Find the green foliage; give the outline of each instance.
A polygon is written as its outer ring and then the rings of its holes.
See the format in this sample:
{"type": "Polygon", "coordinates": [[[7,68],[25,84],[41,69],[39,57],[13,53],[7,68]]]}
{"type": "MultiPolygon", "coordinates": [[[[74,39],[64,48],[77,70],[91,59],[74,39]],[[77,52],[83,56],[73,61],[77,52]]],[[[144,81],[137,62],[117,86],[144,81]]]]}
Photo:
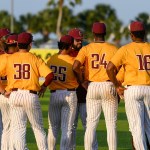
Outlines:
{"type": "Polygon", "coordinates": [[[10,14],[6,11],[0,11],[0,17],[1,19],[0,24],[0,28],[10,28],[10,14]]]}
{"type": "MultiPolygon", "coordinates": [[[[124,27],[122,22],[118,17],[115,9],[110,6],[111,5],[103,4],[97,4],[94,9],[81,10],[76,16],[73,12],[73,8],[74,10],[77,4],[78,5],[82,4],[82,0],[67,0],[69,1],[61,0],[49,0],[47,4],[48,4],[46,8],[44,10],[40,11],[36,14],[32,14],[28,13],[24,15],[21,15],[18,20],[14,17],[14,32],[18,33],[24,31],[29,31],[33,33],[41,33],[43,36],[42,40],[38,41],[45,42],[49,40],[49,34],[52,33],[56,34],[57,29],[60,28],[61,35],[62,34],[66,34],[70,28],[78,27],[79,28],[83,30],[89,41],[92,39],[92,35],[91,30],[92,24],[97,21],[106,23],[107,28],[107,32],[106,39],[108,39],[112,36],[114,41],[118,41],[124,36],[129,39],[129,33],[128,26],[124,27]],[[59,20],[60,26],[58,24],[58,17],[60,9],[60,7],[63,7],[62,12],[62,18],[59,20]],[[59,5],[61,1],[64,5],[59,5]]],[[[11,14],[10,14],[6,11],[0,11],[0,19],[1,17],[0,28],[1,28],[5,27],[10,28],[10,18],[11,14]]],[[[135,17],[135,20],[139,20],[144,22],[145,25],[147,30],[147,34],[149,34],[150,32],[150,25],[149,14],[142,12],[135,17]]]]}

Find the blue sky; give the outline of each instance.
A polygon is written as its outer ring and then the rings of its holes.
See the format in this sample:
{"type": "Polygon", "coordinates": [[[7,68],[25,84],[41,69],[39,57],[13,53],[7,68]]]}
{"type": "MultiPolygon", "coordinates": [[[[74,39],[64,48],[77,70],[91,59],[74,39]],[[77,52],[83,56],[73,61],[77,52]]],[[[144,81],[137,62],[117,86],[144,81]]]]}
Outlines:
{"type": "MultiPolygon", "coordinates": [[[[119,19],[122,20],[125,25],[126,25],[138,15],[139,13],[144,12],[148,13],[150,16],[150,0],[82,0],[82,4],[81,6],[77,6],[74,8],[75,13],[80,12],[81,12],[81,10],[89,9],[93,9],[96,4],[103,3],[108,4],[117,11],[116,12],[116,13],[119,19]]],[[[14,1],[14,16],[17,17],[22,14],[25,14],[29,12],[34,14],[39,11],[47,7],[46,5],[48,1],[49,0],[0,0],[0,10],[6,10],[10,12],[11,6],[11,1],[14,1]]]]}

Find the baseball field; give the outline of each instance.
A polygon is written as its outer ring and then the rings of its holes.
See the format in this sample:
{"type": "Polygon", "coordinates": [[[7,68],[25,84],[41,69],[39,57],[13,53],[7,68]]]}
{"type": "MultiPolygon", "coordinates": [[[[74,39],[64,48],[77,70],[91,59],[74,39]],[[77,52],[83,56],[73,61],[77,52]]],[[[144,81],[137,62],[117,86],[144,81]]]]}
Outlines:
{"type": "MultiPolygon", "coordinates": [[[[130,143],[131,138],[130,133],[128,130],[128,125],[126,116],[124,107],[124,103],[122,100],[119,105],[118,112],[117,132],[118,136],[118,150],[131,150],[131,141],[130,143]]],[[[99,150],[108,150],[107,143],[106,134],[106,130],[104,118],[103,114],[102,113],[100,120],[97,130],[97,137],[99,146],[99,150]]],[[[49,91],[46,91],[45,96],[42,98],[40,98],[43,112],[44,123],[45,131],[47,132],[48,127],[47,110],[48,112],[49,96],[50,95],[49,91]]],[[[83,146],[84,136],[84,131],[82,127],[81,121],[79,119],[79,122],[77,132],[77,146],[76,150],[84,150],[84,144],[83,146]]],[[[33,132],[32,131],[29,124],[28,123],[27,134],[27,140],[28,148],[31,150],[37,150],[37,148],[33,132]]],[[[59,150],[59,147],[60,135],[57,144],[57,150],[59,150]]]]}

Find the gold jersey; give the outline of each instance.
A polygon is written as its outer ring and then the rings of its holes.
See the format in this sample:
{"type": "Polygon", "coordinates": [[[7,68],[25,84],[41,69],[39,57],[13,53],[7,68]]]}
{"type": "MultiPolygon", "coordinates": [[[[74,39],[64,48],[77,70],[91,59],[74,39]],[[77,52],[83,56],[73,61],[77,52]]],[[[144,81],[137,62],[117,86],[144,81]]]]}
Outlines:
{"type": "MultiPolygon", "coordinates": [[[[5,66],[7,62],[6,60],[8,59],[6,58],[10,56],[10,54],[5,53],[1,55],[0,56],[0,61],[1,59],[0,63],[2,64],[3,62],[3,66],[5,66]]],[[[5,88],[7,85],[7,76],[5,75],[6,76],[1,76],[0,79],[0,81],[5,88]]]]}
{"type": "Polygon", "coordinates": [[[116,52],[117,51],[117,47],[109,43],[105,42],[103,43],[91,43],[83,47],[82,47],[77,56],[75,59],[76,60],[78,60],[82,65],[85,61],[86,70],[86,74],[88,74],[88,76],[86,78],[90,81],[98,82],[102,82],[108,80],[109,80],[108,76],[106,72],[106,68],[108,63],[112,57],[116,52]]]}
{"type": "Polygon", "coordinates": [[[77,80],[75,76],[72,68],[74,61],[74,57],[69,56],[69,55],[56,54],[52,56],[51,56],[47,62],[47,65],[52,69],[54,74],[54,78],[50,85],[49,84],[49,89],[52,90],[57,90],[62,89],[60,90],[67,89],[77,88],[78,86],[77,80]]]}
{"type": "Polygon", "coordinates": [[[52,72],[50,68],[48,68],[48,67],[41,58],[36,57],[36,56],[29,52],[17,52],[15,53],[10,55],[9,58],[4,60],[3,63],[0,64],[0,76],[7,75],[8,85],[6,88],[7,91],[11,91],[14,88],[29,90],[39,91],[40,90],[39,77],[45,77],[50,73],[52,72]],[[5,64],[7,65],[4,65],[5,64]]]}
{"type": "Polygon", "coordinates": [[[111,60],[112,63],[117,67],[123,65],[123,66],[125,70],[124,77],[124,81],[123,85],[150,85],[150,44],[146,42],[147,43],[140,43],[132,42],[128,44],[124,46],[123,46],[119,49],[115,55],[111,60]]]}

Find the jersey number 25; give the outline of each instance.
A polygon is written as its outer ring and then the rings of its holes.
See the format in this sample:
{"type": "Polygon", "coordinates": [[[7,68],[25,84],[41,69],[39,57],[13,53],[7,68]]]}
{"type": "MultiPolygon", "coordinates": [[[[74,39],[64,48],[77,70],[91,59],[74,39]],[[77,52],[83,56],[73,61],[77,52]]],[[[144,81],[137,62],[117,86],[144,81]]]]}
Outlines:
{"type": "Polygon", "coordinates": [[[53,71],[54,75],[54,79],[52,80],[58,80],[62,82],[65,82],[66,80],[66,74],[67,68],[62,66],[50,66],[50,67],[53,71]]]}

